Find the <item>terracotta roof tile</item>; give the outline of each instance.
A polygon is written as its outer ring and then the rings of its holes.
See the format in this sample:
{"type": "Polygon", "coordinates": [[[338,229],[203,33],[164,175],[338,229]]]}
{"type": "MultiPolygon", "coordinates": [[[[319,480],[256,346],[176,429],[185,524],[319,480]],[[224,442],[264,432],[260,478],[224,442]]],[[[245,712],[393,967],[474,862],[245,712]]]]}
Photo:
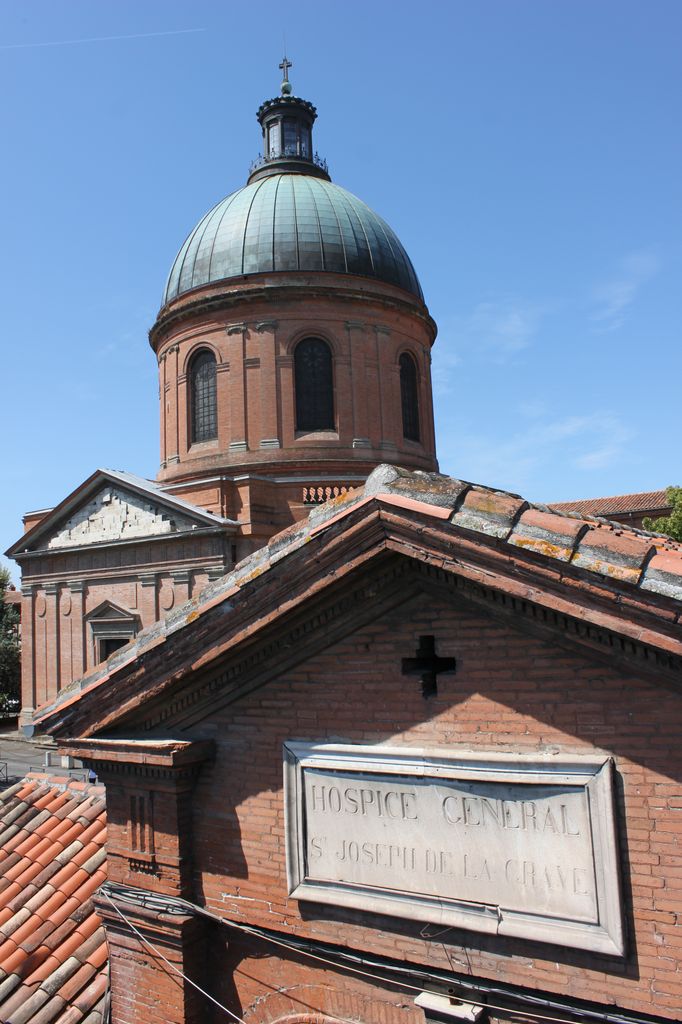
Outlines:
{"type": "MultiPolygon", "coordinates": [[[[569,571],[573,574],[572,593],[577,585],[587,589],[593,584],[583,576],[601,576],[608,588],[625,586],[639,589],[638,606],[649,597],[682,599],[682,546],[658,534],[543,505],[528,503],[521,496],[444,476],[383,465],[372,473],[363,487],[313,508],[308,519],[284,530],[193,599],[171,611],[166,618],[145,629],[123,649],[126,653],[115,664],[104,663],[60,693],[54,702],[38,710],[33,721],[50,732],[65,733],[73,719],[80,717],[83,699],[92,710],[83,712],[94,719],[102,705],[97,701],[103,687],[113,695],[112,682],[142,678],[146,664],[159,664],[159,646],[170,645],[169,656],[177,656],[179,674],[197,668],[196,653],[184,663],[181,652],[187,648],[185,631],[204,627],[196,622],[216,614],[242,615],[252,589],[268,585],[267,573],[280,577],[279,563],[293,557],[313,539],[319,542],[326,532],[341,531],[349,516],[358,521],[365,507],[369,516],[385,510],[421,519],[420,530],[432,519],[443,539],[450,529],[453,551],[460,540],[478,538],[481,547],[493,546],[531,555],[534,565],[563,563],[565,567],[555,579],[567,580],[569,571]]],[[[121,702],[112,698],[106,708],[109,722],[121,709],[121,702]]],[[[656,615],[671,616],[656,604],[656,615]]],[[[227,647],[220,645],[214,649],[221,655],[227,647]]],[[[178,677],[177,673],[167,681],[170,687],[178,677]]]]}
{"type": "Polygon", "coordinates": [[[451,518],[453,524],[467,529],[504,539],[509,537],[515,520],[529,507],[527,502],[515,495],[474,486],[467,492],[463,502],[451,518]]]}
{"type": "Polygon", "coordinates": [[[78,910],[79,906],[78,900],[73,896],[66,898],[62,895],[62,904],[51,913],[50,918],[56,926],[62,923],[78,910]]]}
{"type": "Polygon", "coordinates": [[[84,987],[90,983],[95,976],[97,968],[86,960],[78,968],[59,989],[59,993],[66,1003],[72,1003],[84,987]]]}
{"type": "Polygon", "coordinates": [[[63,1012],[65,1007],[64,1001],[58,996],[53,996],[31,1019],[30,1024],[51,1024],[57,1017],[57,1015],[63,1012]]]}
{"type": "Polygon", "coordinates": [[[680,577],[680,559],[676,551],[657,550],[647,567],[645,577],[641,583],[641,588],[670,597],[680,599],[682,592],[680,577]]]}
{"type": "Polygon", "coordinates": [[[15,973],[4,978],[0,983],[0,1004],[2,1004],[16,988],[21,982],[19,975],[15,973]]]}
{"type": "Polygon", "coordinates": [[[56,1024],[82,1024],[83,1019],[82,1012],[78,1007],[74,1006],[67,1008],[61,1016],[57,1019],[56,1024]]]}
{"type": "Polygon", "coordinates": [[[94,980],[87,987],[75,1001],[75,1006],[83,1012],[89,1010],[93,1004],[100,1000],[105,995],[108,984],[108,980],[103,974],[98,974],[94,980]]]}
{"type": "Polygon", "coordinates": [[[647,560],[654,550],[652,541],[642,543],[641,537],[595,523],[581,538],[572,560],[575,565],[634,584],[638,583],[647,560]]]}
{"type": "MultiPolygon", "coordinates": [[[[12,995],[2,1006],[2,1019],[6,1021],[12,1021],[12,1024],[21,1020],[22,1014],[27,1005],[31,1004],[32,998],[36,991],[39,991],[39,985],[36,983],[29,986],[22,984],[20,988],[15,990],[12,995]]],[[[43,1003],[48,997],[47,993],[44,993],[43,1003]]]]}
{"type": "Polygon", "coordinates": [[[12,937],[25,922],[32,916],[30,909],[23,907],[13,914],[0,930],[0,941],[5,938],[12,937]]]}
{"type": "Polygon", "coordinates": [[[57,910],[63,903],[63,896],[47,882],[26,905],[29,909],[39,917],[43,919],[49,919],[53,911],[57,910]]]}
{"type": "Polygon", "coordinates": [[[565,562],[570,561],[579,538],[588,528],[587,524],[580,520],[561,516],[536,508],[528,508],[522,515],[509,538],[510,544],[565,562]]]}
{"type": "Polygon", "coordinates": [[[581,515],[588,515],[606,517],[610,515],[623,515],[629,513],[656,512],[662,515],[669,506],[665,490],[649,492],[642,492],[590,499],[554,503],[548,507],[559,512],[573,511],[581,515]]]}
{"type": "MultiPolygon", "coordinates": [[[[0,970],[8,975],[16,972],[26,963],[27,955],[23,949],[14,946],[13,952],[5,959],[0,960],[0,970]]],[[[0,1013],[2,1013],[2,1007],[0,1004],[0,1013]]]]}
{"type": "Polygon", "coordinates": [[[0,795],[0,865],[10,865],[11,880],[0,890],[0,1020],[11,1020],[13,1024],[56,1024],[62,1022],[102,1021],[108,994],[108,971],[106,942],[103,926],[90,897],[105,879],[105,812],[103,788],[36,775],[0,795]],[[22,889],[21,882],[31,880],[29,887],[22,889]],[[8,816],[14,825],[5,828],[8,816]],[[11,850],[2,845],[3,835],[11,850]]]}

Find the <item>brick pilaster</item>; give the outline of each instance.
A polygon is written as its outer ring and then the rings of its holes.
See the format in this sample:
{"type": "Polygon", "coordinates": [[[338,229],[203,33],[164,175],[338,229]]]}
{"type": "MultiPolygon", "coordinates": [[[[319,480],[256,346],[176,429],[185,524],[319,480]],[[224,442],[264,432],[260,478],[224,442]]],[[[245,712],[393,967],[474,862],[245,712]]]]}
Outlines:
{"type": "Polygon", "coordinates": [[[30,585],[25,585],[22,589],[22,609],[21,613],[22,629],[21,662],[21,699],[20,726],[30,724],[33,712],[37,706],[35,651],[34,633],[35,601],[35,588],[30,585]]]}
{"type": "Polygon", "coordinates": [[[167,966],[159,952],[183,974],[204,987],[204,924],[202,918],[177,911],[176,899],[192,900],[192,794],[202,763],[213,756],[211,742],[136,739],[87,739],[59,743],[63,752],[80,759],[95,771],[106,789],[107,817],[107,878],[112,887],[111,899],[101,893],[98,904],[107,931],[112,979],[112,1024],[198,1024],[205,1019],[208,1007],[205,998],[167,966]],[[136,894],[132,902],[115,898],[115,885],[134,887],[136,894]]]}
{"type": "Polygon", "coordinates": [[[145,907],[143,896],[140,904],[122,900],[105,886],[96,898],[96,907],[105,927],[109,949],[111,980],[111,1024],[200,1024],[209,1018],[212,1004],[187,979],[205,989],[208,982],[206,975],[206,946],[204,921],[195,915],[171,913],[145,907]]]}

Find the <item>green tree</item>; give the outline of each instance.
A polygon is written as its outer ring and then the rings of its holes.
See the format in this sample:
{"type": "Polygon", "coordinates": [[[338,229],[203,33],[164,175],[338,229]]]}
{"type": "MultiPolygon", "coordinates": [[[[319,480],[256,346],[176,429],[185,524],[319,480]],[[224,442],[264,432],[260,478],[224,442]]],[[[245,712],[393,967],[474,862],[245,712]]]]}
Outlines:
{"type": "Polygon", "coordinates": [[[14,606],[5,601],[5,594],[9,586],[10,578],[8,570],[0,566],[0,712],[7,710],[14,710],[18,705],[20,697],[20,649],[18,633],[19,616],[14,606]]]}
{"type": "Polygon", "coordinates": [[[649,518],[643,518],[643,528],[665,534],[677,541],[682,541],[682,486],[668,486],[666,490],[666,497],[672,508],[670,515],[655,519],[649,518]]]}

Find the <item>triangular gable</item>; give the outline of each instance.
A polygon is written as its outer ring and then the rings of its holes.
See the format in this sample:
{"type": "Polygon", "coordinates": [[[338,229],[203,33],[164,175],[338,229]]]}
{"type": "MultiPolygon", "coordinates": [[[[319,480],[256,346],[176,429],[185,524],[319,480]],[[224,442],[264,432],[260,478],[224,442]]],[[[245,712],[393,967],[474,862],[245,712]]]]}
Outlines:
{"type": "Polygon", "coordinates": [[[427,473],[405,473],[385,466],[371,475],[364,490],[315,510],[307,521],[287,529],[192,601],[174,611],[162,622],[141,632],[114,667],[101,666],[36,715],[36,721],[56,735],[93,735],[132,717],[145,717],[144,703],[163,702],[168,723],[189,705],[198,713],[250,678],[253,686],[266,681],[268,658],[279,672],[287,659],[303,659],[315,636],[330,640],[332,622],[320,601],[342,608],[349,588],[368,586],[359,606],[372,616],[383,592],[390,602],[402,586],[421,586],[418,575],[453,581],[460,599],[486,602],[493,613],[510,615],[530,628],[608,659],[626,661],[630,672],[654,674],[659,681],[682,687],[682,642],[678,631],[682,615],[682,547],[653,534],[618,529],[612,524],[558,515],[515,496],[427,473]],[[285,650],[275,649],[270,640],[277,629],[297,633],[285,650]],[[394,562],[418,569],[399,582],[394,562]]]}
{"type": "Polygon", "coordinates": [[[201,529],[230,527],[230,521],[164,492],[157,484],[136,476],[108,470],[98,470],[43,518],[5,553],[11,558],[30,551],[45,551],[154,538],[201,529]]]}
{"type": "Polygon", "coordinates": [[[105,600],[89,613],[86,617],[86,621],[90,622],[103,620],[110,621],[139,621],[138,615],[115,604],[109,600],[105,600]]]}

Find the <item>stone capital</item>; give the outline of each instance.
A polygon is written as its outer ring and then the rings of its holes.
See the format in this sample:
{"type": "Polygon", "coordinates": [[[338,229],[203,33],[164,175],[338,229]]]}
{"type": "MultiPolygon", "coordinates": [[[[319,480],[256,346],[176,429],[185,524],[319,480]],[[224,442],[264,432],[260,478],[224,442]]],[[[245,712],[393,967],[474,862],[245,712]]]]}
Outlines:
{"type": "Polygon", "coordinates": [[[247,325],[244,321],[240,323],[238,323],[227,325],[225,329],[228,336],[236,334],[242,334],[246,333],[247,329],[247,325]]]}

